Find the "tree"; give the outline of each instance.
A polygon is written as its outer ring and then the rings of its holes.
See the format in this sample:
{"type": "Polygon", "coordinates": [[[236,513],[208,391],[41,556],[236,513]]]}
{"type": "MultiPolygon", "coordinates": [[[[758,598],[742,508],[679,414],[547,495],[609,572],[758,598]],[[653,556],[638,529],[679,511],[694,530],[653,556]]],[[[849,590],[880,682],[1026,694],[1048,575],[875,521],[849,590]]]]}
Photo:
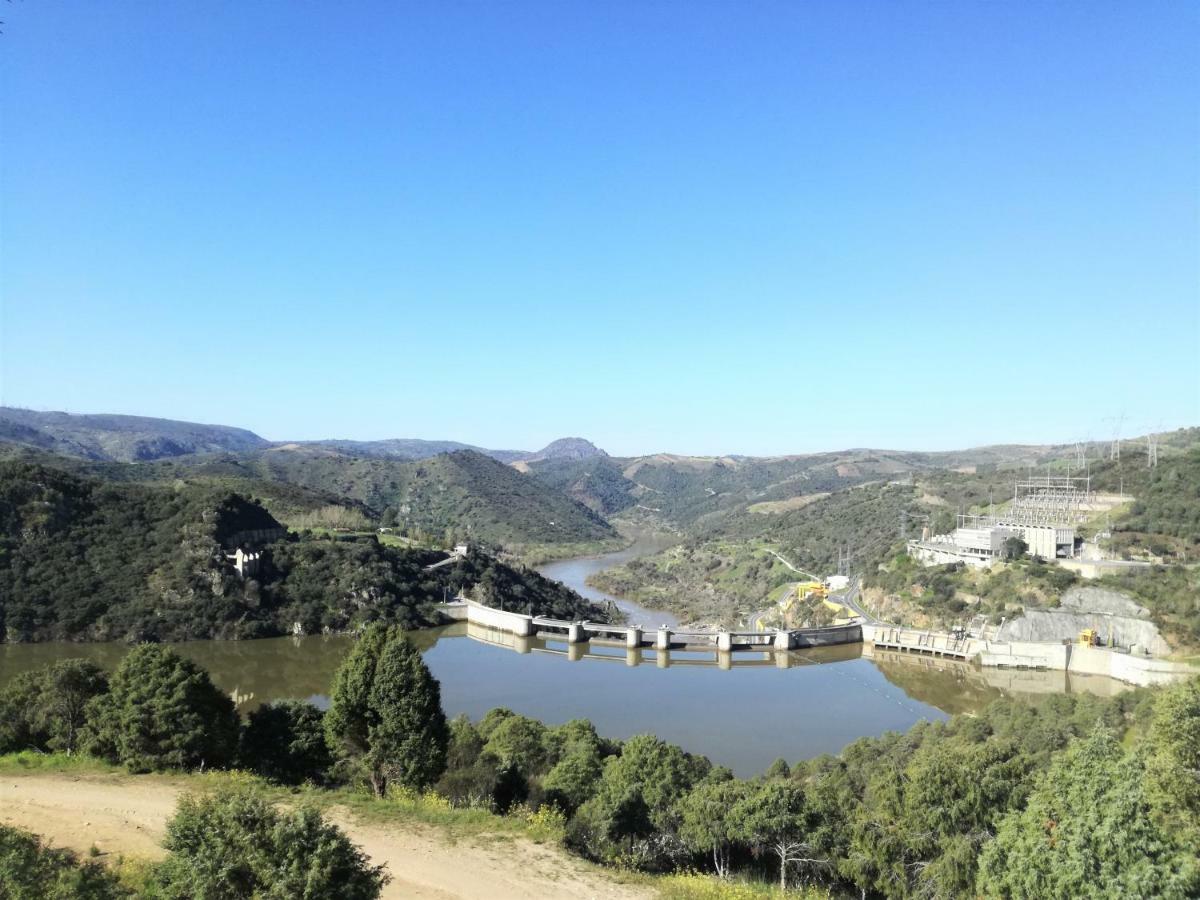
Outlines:
{"type": "Polygon", "coordinates": [[[700,783],[679,802],[680,837],[689,848],[699,853],[711,853],[715,871],[720,878],[728,878],[731,848],[741,836],[729,812],[746,797],[749,787],[746,782],[734,779],[717,781],[707,780],[700,783]]]}
{"type": "Polygon", "coordinates": [[[449,730],[440,703],[440,686],[422,660],[419,652],[399,630],[376,625],[367,628],[335,676],[330,708],[325,717],[326,738],[334,751],[365,767],[375,795],[384,797],[389,781],[397,781],[405,786],[418,789],[434,783],[445,769],[449,730]]]}
{"type": "Polygon", "coordinates": [[[545,742],[547,729],[540,721],[512,713],[493,725],[487,737],[484,750],[494,756],[503,764],[514,764],[526,777],[543,769],[546,756],[545,742]]]}
{"type": "Polygon", "coordinates": [[[88,721],[83,744],[95,754],[126,765],[131,771],[140,772],[175,768],[224,767],[236,759],[239,721],[233,701],[212,684],[207,671],[162,645],[143,644],[133,649],[122,661],[111,679],[110,692],[94,698],[87,707],[88,721]]]}
{"type": "Polygon", "coordinates": [[[46,847],[38,837],[22,830],[0,825],[0,897],[4,900],[114,900],[131,896],[104,866],[93,862],[80,862],[77,856],[69,850],[46,847]]]}
{"type": "Polygon", "coordinates": [[[323,723],[324,713],[312,704],[299,701],[283,701],[275,704],[266,704],[250,714],[247,726],[243,732],[239,754],[243,765],[272,780],[287,784],[322,781],[333,762],[325,739],[323,723]]]}
{"type": "Polygon", "coordinates": [[[730,810],[730,833],[751,846],[768,850],[776,855],[779,862],[780,890],[786,891],[789,865],[803,863],[825,866],[828,860],[811,855],[811,845],[806,839],[807,824],[804,792],[797,784],[784,781],[767,781],[759,784],[745,794],[730,810]]]}
{"type": "Polygon", "coordinates": [[[170,900],[236,900],[258,898],[265,900],[320,900],[334,896],[342,900],[374,900],[388,879],[382,866],[372,866],[362,852],[335,826],[325,822],[315,809],[306,807],[280,812],[258,795],[242,790],[200,797],[184,796],[168,826],[164,845],[171,854],[158,869],[157,878],[164,897],[170,900]]]}
{"type": "Polygon", "coordinates": [[[569,816],[596,793],[603,771],[603,764],[597,746],[580,743],[569,749],[550,770],[542,781],[547,802],[555,804],[569,816]]]}
{"type": "Polygon", "coordinates": [[[790,777],[791,769],[785,759],[781,758],[777,758],[768,768],[764,773],[764,777],[768,779],[785,779],[790,777]]]}
{"type": "Polygon", "coordinates": [[[25,749],[60,750],[71,754],[77,749],[80,733],[85,724],[87,702],[108,691],[108,681],[102,670],[93,663],[80,659],[68,659],[19,676],[0,694],[0,752],[25,749]]]}
{"type": "Polygon", "coordinates": [[[38,671],[19,673],[0,693],[0,752],[14,752],[43,745],[48,737],[37,725],[35,719],[41,693],[42,679],[38,671]]]}
{"type": "Polygon", "coordinates": [[[626,852],[632,852],[634,839],[657,832],[665,838],[653,848],[647,848],[647,863],[656,864],[668,861],[668,839],[674,839],[678,823],[676,801],[709,772],[711,765],[707,759],[691,755],[650,735],[637,735],[624,743],[620,755],[607,760],[595,795],[580,808],[570,830],[576,844],[596,855],[611,854],[622,841],[627,843],[626,852]]]}
{"type": "Polygon", "coordinates": [[[980,894],[991,897],[1067,896],[1190,897],[1200,892],[1200,865],[1193,846],[1159,825],[1148,797],[1144,753],[1140,750],[1125,752],[1111,732],[1099,726],[1087,738],[1076,740],[1039,778],[1023,809],[1015,810],[1001,820],[995,838],[983,848],[977,887],[980,894]]]}
{"type": "Polygon", "coordinates": [[[1152,787],[1158,805],[1182,826],[1195,830],[1200,829],[1200,677],[1194,677],[1183,683],[1165,689],[1156,700],[1150,738],[1152,787]]]}
{"type": "Polygon", "coordinates": [[[1003,543],[1003,555],[1005,559],[1018,559],[1025,556],[1028,551],[1028,543],[1018,536],[1013,536],[1006,539],[1003,543]]]}

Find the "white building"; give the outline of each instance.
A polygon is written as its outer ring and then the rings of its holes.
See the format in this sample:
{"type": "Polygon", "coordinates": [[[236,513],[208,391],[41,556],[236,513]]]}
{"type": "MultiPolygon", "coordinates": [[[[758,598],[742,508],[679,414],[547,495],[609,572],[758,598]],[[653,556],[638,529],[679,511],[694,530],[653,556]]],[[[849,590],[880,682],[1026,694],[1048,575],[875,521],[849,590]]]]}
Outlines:
{"type": "Polygon", "coordinates": [[[1017,483],[1012,501],[1006,510],[987,516],[959,515],[957,529],[947,534],[932,536],[926,531],[920,540],[908,541],[908,553],[928,566],[958,562],[977,567],[990,567],[996,558],[1003,558],[1005,541],[1016,536],[1025,542],[1028,554],[1046,559],[1074,558],[1076,539],[1075,524],[1082,520],[1090,490],[1079,491],[1076,482],[1082,479],[1045,477],[1017,483]]]}

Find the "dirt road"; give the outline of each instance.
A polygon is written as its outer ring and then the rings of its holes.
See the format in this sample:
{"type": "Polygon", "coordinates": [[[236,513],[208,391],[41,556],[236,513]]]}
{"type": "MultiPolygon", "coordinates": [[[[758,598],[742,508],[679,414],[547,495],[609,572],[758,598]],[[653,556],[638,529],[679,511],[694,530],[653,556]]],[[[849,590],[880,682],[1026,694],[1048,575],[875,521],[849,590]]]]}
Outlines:
{"type": "MultiPolygon", "coordinates": [[[[435,829],[408,825],[390,825],[355,820],[348,812],[335,810],[330,816],[375,863],[385,863],[392,880],[382,894],[386,898],[494,898],[498,900],[537,900],[563,897],[614,900],[651,897],[650,891],[617,883],[557,849],[538,845],[523,839],[488,842],[461,841],[451,845],[435,829]]],[[[0,781],[0,822],[25,828],[46,837],[52,844],[86,852],[94,845],[103,853],[148,858],[163,856],[159,843],[178,796],[187,784],[162,778],[117,775],[7,774],[0,781]]]]}

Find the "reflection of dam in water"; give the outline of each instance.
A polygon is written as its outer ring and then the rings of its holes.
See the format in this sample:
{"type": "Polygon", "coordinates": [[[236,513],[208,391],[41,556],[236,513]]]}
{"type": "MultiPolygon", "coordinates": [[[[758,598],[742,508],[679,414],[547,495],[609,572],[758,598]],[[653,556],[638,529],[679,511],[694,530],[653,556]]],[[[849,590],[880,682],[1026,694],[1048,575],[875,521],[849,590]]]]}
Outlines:
{"type": "Polygon", "coordinates": [[[908,695],[950,713],[972,713],[980,710],[991,701],[1005,697],[1074,693],[1085,693],[1106,697],[1130,690],[1132,686],[1111,677],[1073,673],[1069,671],[983,667],[977,663],[945,658],[922,656],[873,648],[869,645],[859,645],[858,650],[864,658],[870,659],[888,681],[903,689],[908,695]]]}
{"type": "Polygon", "coordinates": [[[569,643],[565,636],[559,638],[543,633],[536,636],[521,636],[510,631],[473,622],[461,621],[445,627],[439,633],[439,637],[464,637],[521,654],[545,654],[563,657],[570,661],[592,661],[630,666],[650,665],[659,668],[686,667],[705,667],[725,670],[745,668],[788,668],[857,659],[861,654],[861,644],[843,644],[799,650],[783,650],[768,646],[761,649],[731,651],[719,649],[715,646],[704,648],[691,645],[685,648],[658,649],[644,646],[628,647],[623,641],[594,638],[586,642],[569,643]]]}
{"type": "Polygon", "coordinates": [[[504,629],[463,621],[445,627],[438,632],[439,639],[466,637],[477,642],[520,654],[559,657],[572,662],[591,662],[632,667],[734,669],[788,669],[865,659],[870,660],[883,676],[912,699],[949,712],[973,713],[1002,697],[1074,693],[1113,696],[1132,687],[1113,678],[1058,670],[1006,669],[980,666],[977,662],[888,651],[860,643],[787,651],[768,648],[761,651],[677,650],[661,651],[646,647],[628,648],[618,641],[593,641],[573,644],[547,636],[518,636],[504,629]]]}

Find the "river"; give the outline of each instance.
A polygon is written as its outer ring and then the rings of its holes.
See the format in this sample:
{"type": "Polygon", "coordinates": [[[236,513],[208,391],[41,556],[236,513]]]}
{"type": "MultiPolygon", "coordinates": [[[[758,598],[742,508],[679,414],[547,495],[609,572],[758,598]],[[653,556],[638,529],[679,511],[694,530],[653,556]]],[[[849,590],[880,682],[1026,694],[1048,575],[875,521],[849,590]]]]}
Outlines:
{"type": "MultiPolygon", "coordinates": [[[[477,630],[469,640],[465,622],[450,627],[416,632],[412,635],[442,687],[442,703],[448,715],[464,713],[476,720],[493,707],[503,706],[554,725],[575,718],[590,718],[602,735],[621,738],[648,732],[704,755],[744,776],[763,771],[776,757],[794,761],[837,751],[857,738],[906,729],[921,719],[944,719],[951,713],[975,711],[1006,694],[1085,690],[1108,694],[1124,688],[1117,682],[1062,673],[985,670],[955,662],[878,653],[869,659],[858,645],[794,652],[782,657],[771,654],[738,654],[729,671],[714,665],[710,654],[671,653],[671,665],[663,669],[650,652],[630,659],[624,651],[530,641],[517,652],[501,644],[510,638],[477,630]]],[[[201,641],[176,644],[177,650],[208,669],[217,684],[232,694],[244,711],[279,698],[303,698],[324,705],[333,674],[353,641],[347,636],[310,636],[237,642],[201,641]]],[[[0,644],[0,685],[21,671],[69,657],[86,657],[111,670],[129,648],[126,644],[0,644]]],[[[650,625],[673,622],[660,611],[646,610],[608,596],[584,584],[589,574],[662,546],[656,538],[645,538],[629,549],[599,557],[548,564],[542,571],[597,601],[613,600],[635,620],[650,625]]]]}

